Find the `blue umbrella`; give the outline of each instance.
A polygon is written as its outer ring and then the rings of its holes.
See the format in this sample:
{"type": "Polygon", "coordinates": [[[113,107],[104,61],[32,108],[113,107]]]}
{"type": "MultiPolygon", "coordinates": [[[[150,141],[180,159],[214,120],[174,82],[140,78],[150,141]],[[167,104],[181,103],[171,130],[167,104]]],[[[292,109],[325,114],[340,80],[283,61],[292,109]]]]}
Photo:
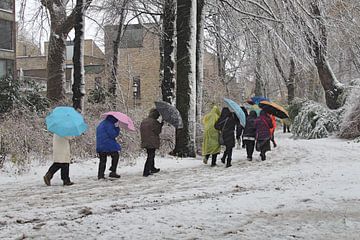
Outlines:
{"type": "Polygon", "coordinates": [[[244,127],[245,127],[246,121],[246,116],[244,112],[241,108],[237,103],[230,99],[224,98],[224,101],[231,110],[234,111],[240,121],[240,124],[244,127]]]}
{"type": "Polygon", "coordinates": [[[84,120],[82,115],[73,108],[69,107],[61,106],[62,107],[57,107],[46,117],[46,121],[47,129],[51,132],[56,134],[62,137],[69,136],[79,136],[86,131],[88,127],[84,120]]]}
{"type": "Polygon", "coordinates": [[[255,97],[251,97],[248,101],[247,99],[247,103],[252,104],[250,105],[258,104],[262,101],[266,101],[270,102],[271,101],[267,98],[262,96],[253,96],[255,97]]]}

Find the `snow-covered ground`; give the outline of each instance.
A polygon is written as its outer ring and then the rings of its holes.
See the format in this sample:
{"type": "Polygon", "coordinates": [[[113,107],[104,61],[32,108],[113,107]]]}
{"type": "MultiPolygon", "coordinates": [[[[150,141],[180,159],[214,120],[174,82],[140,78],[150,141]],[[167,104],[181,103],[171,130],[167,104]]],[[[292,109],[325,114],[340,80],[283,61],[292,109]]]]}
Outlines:
{"type": "Polygon", "coordinates": [[[201,158],[195,159],[156,158],[156,165],[162,169],[158,174],[146,178],[142,177],[143,159],[138,159],[136,166],[118,167],[122,179],[102,181],[96,180],[97,166],[96,158],[70,165],[70,177],[77,184],[63,188],[58,172],[54,177],[51,187],[44,186],[42,177],[50,165],[34,167],[28,174],[16,177],[0,171],[0,239],[328,239],[360,239],[360,144],[345,141],[333,138],[317,140],[293,140],[288,135],[277,133],[278,147],[268,154],[268,160],[261,162],[257,153],[254,161],[248,163],[244,149],[235,149],[232,168],[226,168],[218,161],[218,167],[213,168],[203,164],[201,158]]]}

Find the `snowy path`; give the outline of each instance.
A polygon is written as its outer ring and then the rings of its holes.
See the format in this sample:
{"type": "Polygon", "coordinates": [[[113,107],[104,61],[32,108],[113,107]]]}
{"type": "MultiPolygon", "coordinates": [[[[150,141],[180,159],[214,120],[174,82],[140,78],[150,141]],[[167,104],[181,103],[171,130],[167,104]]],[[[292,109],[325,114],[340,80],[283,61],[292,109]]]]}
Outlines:
{"type": "Polygon", "coordinates": [[[27,175],[17,178],[5,176],[0,176],[0,239],[242,239],[360,239],[360,184],[359,179],[360,160],[359,145],[336,139],[310,140],[291,140],[288,135],[278,134],[278,147],[268,154],[268,160],[248,162],[244,150],[235,150],[233,167],[225,169],[221,163],[215,168],[202,164],[201,160],[162,158],[157,158],[157,166],[161,168],[161,173],[144,179],[141,175],[143,163],[140,158],[135,167],[120,167],[121,180],[110,181],[97,181],[95,177],[97,165],[95,160],[70,165],[70,174],[76,184],[70,187],[62,187],[58,175],[54,176],[53,187],[45,187],[41,177],[48,167],[38,167],[27,175]]]}

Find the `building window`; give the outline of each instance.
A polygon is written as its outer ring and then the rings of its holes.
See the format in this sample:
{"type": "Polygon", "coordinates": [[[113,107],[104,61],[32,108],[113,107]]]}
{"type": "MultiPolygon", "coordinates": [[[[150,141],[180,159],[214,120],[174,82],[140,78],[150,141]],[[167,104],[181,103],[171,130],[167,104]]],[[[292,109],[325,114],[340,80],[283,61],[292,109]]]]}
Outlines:
{"type": "Polygon", "coordinates": [[[13,0],[1,0],[0,3],[0,9],[8,10],[13,11],[13,0]]]}
{"type": "Polygon", "coordinates": [[[133,78],[133,95],[134,99],[140,99],[141,97],[141,87],[140,76],[137,76],[133,78]]]}
{"type": "Polygon", "coordinates": [[[14,61],[10,60],[0,59],[0,78],[2,78],[6,76],[11,76],[13,75],[14,67],[14,61]]]}
{"type": "Polygon", "coordinates": [[[9,21],[3,20],[0,19],[0,49],[6,49],[13,50],[13,31],[12,33],[13,27],[13,23],[9,21]]]}

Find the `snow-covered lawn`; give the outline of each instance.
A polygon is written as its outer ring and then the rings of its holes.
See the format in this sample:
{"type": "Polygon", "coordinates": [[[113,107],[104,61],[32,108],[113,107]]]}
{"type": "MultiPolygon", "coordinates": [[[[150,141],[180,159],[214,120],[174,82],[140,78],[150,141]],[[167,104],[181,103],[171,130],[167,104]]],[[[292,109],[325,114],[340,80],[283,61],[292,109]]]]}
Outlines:
{"type": "Polygon", "coordinates": [[[15,177],[0,171],[0,239],[360,239],[360,144],[345,141],[333,138],[317,140],[292,140],[288,135],[277,133],[278,147],[268,154],[268,160],[261,162],[257,153],[254,161],[248,163],[244,149],[236,149],[233,158],[233,166],[226,169],[218,160],[218,167],[213,168],[203,164],[201,158],[195,159],[156,158],[156,165],[162,169],[158,174],[146,178],[142,177],[143,159],[138,159],[136,166],[118,167],[122,178],[118,180],[97,181],[97,170],[96,158],[70,165],[70,177],[77,184],[63,188],[58,172],[54,177],[51,187],[44,186],[42,178],[50,164],[33,168],[27,175],[15,177]]]}

